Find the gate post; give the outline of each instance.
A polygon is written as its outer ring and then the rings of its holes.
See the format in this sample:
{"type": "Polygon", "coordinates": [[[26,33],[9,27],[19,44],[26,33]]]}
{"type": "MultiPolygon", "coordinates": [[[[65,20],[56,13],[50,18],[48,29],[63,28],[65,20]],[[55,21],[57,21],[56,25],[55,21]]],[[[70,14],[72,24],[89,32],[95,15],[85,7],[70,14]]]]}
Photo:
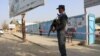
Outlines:
{"type": "Polygon", "coordinates": [[[88,32],[89,30],[88,36],[89,34],[88,41],[89,46],[90,45],[95,43],[95,15],[91,14],[89,14],[88,17],[88,32]]]}

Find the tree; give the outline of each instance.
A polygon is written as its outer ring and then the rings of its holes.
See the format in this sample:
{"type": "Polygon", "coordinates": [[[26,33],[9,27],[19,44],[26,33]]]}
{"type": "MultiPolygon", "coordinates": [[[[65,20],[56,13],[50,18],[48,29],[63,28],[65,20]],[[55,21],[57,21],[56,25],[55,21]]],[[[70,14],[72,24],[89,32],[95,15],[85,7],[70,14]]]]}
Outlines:
{"type": "Polygon", "coordinates": [[[98,18],[96,18],[95,22],[98,23],[100,23],[100,17],[98,18]]]}
{"type": "Polygon", "coordinates": [[[19,23],[17,20],[13,19],[10,23],[11,24],[15,24],[16,26],[20,24],[19,23]]]}
{"type": "Polygon", "coordinates": [[[3,30],[8,30],[8,25],[6,21],[4,21],[2,25],[3,30]]]}
{"type": "Polygon", "coordinates": [[[15,24],[16,30],[16,31],[20,31],[22,29],[21,26],[21,25],[18,20],[14,19],[10,21],[10,24],[15,24]]]}

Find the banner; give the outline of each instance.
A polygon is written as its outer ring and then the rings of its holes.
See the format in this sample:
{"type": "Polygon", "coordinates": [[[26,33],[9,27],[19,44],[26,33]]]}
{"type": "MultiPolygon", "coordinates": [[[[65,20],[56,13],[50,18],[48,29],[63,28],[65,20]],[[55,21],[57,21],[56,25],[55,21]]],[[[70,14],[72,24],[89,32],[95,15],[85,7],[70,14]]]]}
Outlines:
{"type": "Polygon", "coordinates": [[[100,5],[100,0],[84,0],[85,6],[85,8],[92,7],[93,6],[100,5]]]}
{"type": "Polygon", "coordinates": [[[75,27],[75,28],[79,27],[77,28],[85,26],[86,24],[85,25],[86,21],[84,14],[82,15],[71,17],[68,19],[68,24],[69,28],[75,27]]]}
{"type": "Polygon", "coordinates": [[[68,28],[74,28],[75,30],[75,37],[76,39],[80,39],[85,40],[86,38],[85,39],[86,35],[87,34],[83,34],[86,33],[86,21],[85,14],[81,15],[75,16],[69,18],[68,21],[69,25],[68,23],[68,28]],[[80,33],[80,34],[79,35],[79,33],[80,33]],[[81,35],[81,33],[82,33],[82,34],[81,35]]]}
{"type": "Polygon", "coordinates": [[[20,14],[24,13],[37,7],[40,6],[44,5],[44,0],[9,0],[10,13],[10,17],[14,17],[20,14]]]}

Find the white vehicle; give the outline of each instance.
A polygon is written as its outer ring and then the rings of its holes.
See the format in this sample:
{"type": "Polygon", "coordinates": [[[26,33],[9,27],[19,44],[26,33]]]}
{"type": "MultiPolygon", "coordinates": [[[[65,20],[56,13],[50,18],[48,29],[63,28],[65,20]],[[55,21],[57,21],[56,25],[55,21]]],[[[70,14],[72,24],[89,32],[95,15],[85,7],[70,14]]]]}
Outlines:
{"type": "Polygon", "coordinates": [[[1,28],[0,30],[0,34],[3,34],[4,32],[1,28]]]}

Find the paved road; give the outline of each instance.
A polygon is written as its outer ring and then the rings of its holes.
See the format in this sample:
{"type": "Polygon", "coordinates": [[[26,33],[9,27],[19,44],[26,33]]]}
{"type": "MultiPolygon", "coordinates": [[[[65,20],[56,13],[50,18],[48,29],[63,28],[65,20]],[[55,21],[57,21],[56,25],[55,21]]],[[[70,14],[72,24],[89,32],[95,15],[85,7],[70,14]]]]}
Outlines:
{"type": "MultiPolygon", "coordinates": [[[[21,37],[21,34],[19,33],[15,33],[19,36],[13,36],[15,35],[9,34],[5,34],[0,37],[0,56],[60,56],[58,49],[57,43],[57,39],[55,38],[48,38],[45,36],[31,35],[27,34],[27,40],[29,41],[25,42],[22,42],[22,40],[16,37],[20,36],[18,37],[21,37]]],[[[98,45],[98,49],[97,49],[93,47],[92,48],[79,46],[70,46],[66,44],[67,46],[66,45],[67,51],[68,56],[99,56],[100,54],[100,48],[98,45]]]]}

